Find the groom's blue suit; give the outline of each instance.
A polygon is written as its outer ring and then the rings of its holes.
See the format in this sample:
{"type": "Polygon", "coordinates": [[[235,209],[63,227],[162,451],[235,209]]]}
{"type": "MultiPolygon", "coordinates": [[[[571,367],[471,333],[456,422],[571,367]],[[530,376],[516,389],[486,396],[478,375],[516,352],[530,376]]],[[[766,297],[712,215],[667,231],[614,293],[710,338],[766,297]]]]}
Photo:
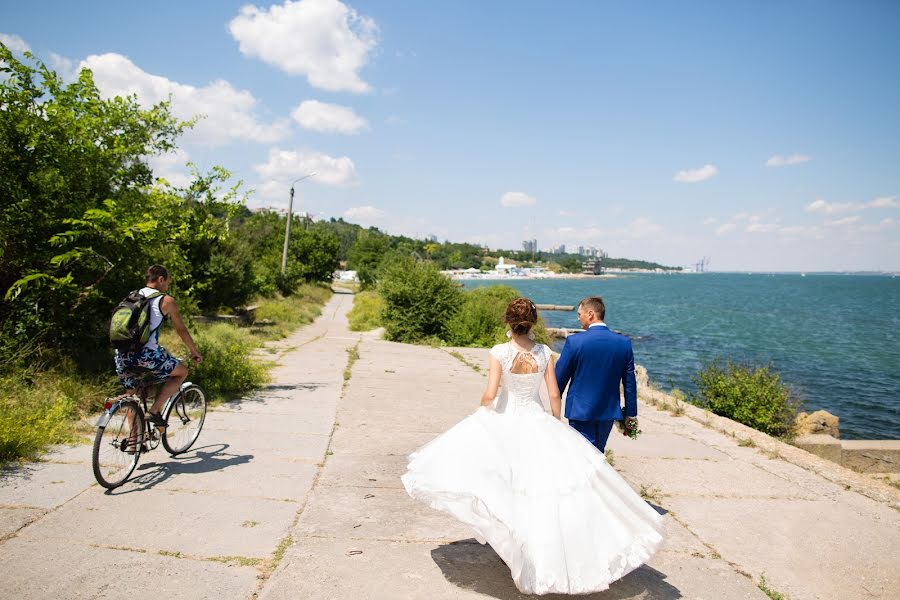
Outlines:
{"type": "Polygon", "coordinates": [[[610,331],[606,325],[592,325],[587,331],[569,335],[554,370],[561,393],[569,385],[566,397],[565,416],[571,425],[603,453],[610,432],[615,421],[623,418],[620,402],[620,383],[624,384],[625,416],[637,417],[637,399],[632,344],[628,338],[610,331]]]}

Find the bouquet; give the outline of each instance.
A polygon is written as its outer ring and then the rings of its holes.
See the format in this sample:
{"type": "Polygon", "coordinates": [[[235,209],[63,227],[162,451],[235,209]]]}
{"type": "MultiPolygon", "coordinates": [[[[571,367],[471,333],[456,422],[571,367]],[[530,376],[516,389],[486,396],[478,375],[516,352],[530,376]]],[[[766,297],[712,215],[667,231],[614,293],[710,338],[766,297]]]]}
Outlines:
{"type": "Polygon", "coordinates": [[[640,430],[637,417],[626,417],[622,420],[616,421],[617,426],[622,433],[634,440],[643,432],[640,430]]]}

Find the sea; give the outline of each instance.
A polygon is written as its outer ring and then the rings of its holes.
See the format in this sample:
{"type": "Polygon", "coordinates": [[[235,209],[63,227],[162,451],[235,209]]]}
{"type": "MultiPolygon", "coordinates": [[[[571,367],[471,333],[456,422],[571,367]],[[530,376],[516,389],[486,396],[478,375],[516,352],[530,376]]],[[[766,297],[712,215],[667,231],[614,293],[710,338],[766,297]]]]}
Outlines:
{"type": "MultiPolygon", "coordinates": [[[[718,358],[758,365],[770,365],[799,398],[805,411],[823,409],[839,417],[842,439],[900,439],[900,276],[870,274],[821,274],[644,273],[621,275],[613,278],[472,280],[462,282],[467,287],[502,284],[512,286],[538,304],[577,305],[581,298],[599,294],[607,305],[606,322],[611,328],[632,338],[636,363],[646,366],[650,380],[664,389],[678,388],[689,394],[697,392],[692,377],[711,360],[718,358]]],[[[575,312],[541,311],[549,327],[580,328],[575,312]]]]}

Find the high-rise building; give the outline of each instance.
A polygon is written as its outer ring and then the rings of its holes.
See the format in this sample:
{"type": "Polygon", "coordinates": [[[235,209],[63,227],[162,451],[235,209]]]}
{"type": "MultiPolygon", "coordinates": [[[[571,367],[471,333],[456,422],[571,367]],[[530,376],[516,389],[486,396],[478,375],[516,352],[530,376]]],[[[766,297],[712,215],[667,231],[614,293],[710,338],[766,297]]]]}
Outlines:
{"type": "Polygon", "coordinates": [[[537,242],[536,238],[531,240],[526,240],[522,243],[524,251],[533,253],[537,252],[537,242]]]}

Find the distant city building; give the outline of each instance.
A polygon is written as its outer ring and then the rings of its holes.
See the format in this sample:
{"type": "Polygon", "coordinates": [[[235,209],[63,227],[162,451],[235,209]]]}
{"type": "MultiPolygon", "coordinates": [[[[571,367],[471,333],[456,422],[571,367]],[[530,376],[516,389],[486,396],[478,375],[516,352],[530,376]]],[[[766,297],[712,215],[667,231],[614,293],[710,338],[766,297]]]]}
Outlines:
{"type": "Polygon", "coordinates": [[[533,253],[537,252],[537,242],[536,238],[531,240],[526,240],[522,243],[524,251],[533,253]]]}
{"type": "Polygon", "coordinates": [[[433,243],[437,243],[438,239],[436,235],[430,235],[426,237],[427,241],[433,243]]]}
{"type": "Polygon", "coordinates": [[[585,247],[583,246],[578,246],[577,249],[577,254],[581,256],[584,256],[585,254],[585,247]]]}
{"type": "Polygon", "coordinates": [[[549,252],[553,254],[565,254],[566,250],[566,248],[565,244],[561,244],[561,245],[553,247],[550,248],[549,252]]]}

